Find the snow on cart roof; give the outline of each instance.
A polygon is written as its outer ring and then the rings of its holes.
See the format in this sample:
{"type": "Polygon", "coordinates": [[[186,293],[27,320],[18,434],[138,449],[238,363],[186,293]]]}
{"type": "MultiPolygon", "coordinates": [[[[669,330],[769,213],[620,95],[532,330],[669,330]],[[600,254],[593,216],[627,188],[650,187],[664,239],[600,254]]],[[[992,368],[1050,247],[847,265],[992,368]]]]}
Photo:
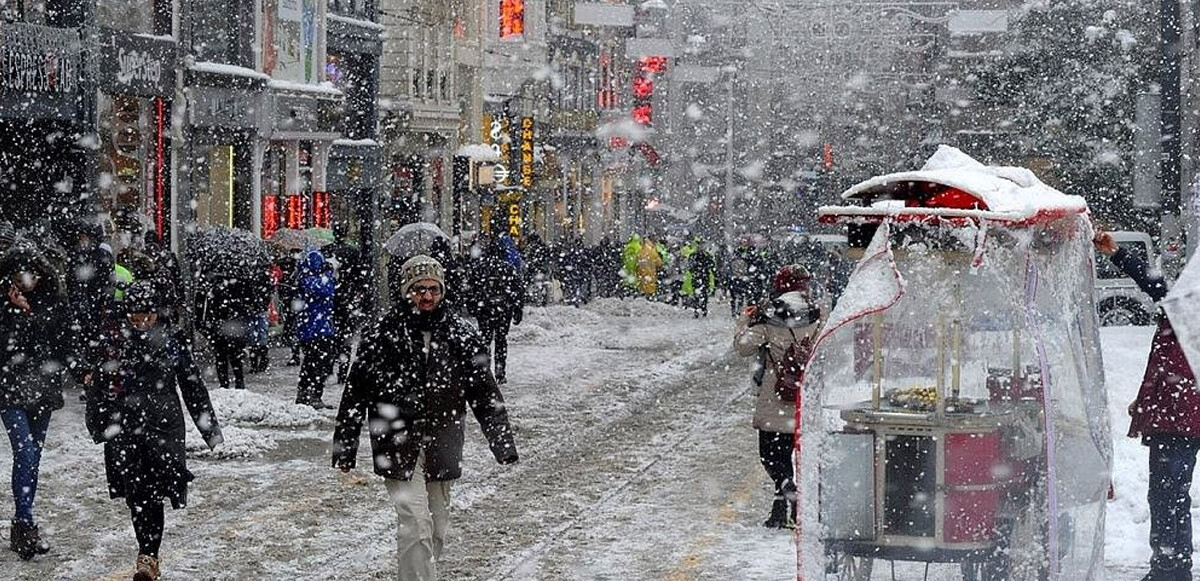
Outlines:
{"type": "Polygon", "coordinates": [[[822,222],[863,221],[881,221],[886,218],[917,219],[985,219],[1017,224],[1053,220],[1069,214],[1085,213],[1088,207],[1082,197],[1064,194],[1040,181],[1033,172],[1025,168],[1002,166],[986,166],[954,147],[942,145],[920,170],[881,175],[857,184],[842,194],[843,199],[863,201],[863,206],[825,206],[818,209],[822,222]]]}

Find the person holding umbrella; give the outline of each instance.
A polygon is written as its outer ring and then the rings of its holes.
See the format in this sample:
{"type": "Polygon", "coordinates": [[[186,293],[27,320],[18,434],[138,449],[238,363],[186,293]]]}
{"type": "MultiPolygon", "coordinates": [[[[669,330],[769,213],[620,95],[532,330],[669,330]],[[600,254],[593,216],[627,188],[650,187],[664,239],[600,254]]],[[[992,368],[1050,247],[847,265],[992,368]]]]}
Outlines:
{"type": "Polygon", "coordinates": [[[1128,437],[1139,437],[1149,449],[1149,479],[1148,500],[1150,516],[1150,542],[1152,553],[1150,569],[1142,581],[1191,581],[1193,551],[1190,489],[1200,444],[1200,393],[1197,389],[1194,368],[1200,361],[1200,330],[1197,326],[1196,292],[1200,287],[1200,262],[1193,256],[1170,295],[1163,277],[1150,274],[1147,264],[1125,249],[1120,248],[1110,233],[1102,231],[1093,238],[1096,249],[1137,283],[1142,290],[1160,304],[1157,327],[1143,379],[1136,398],[1128,407],[1131,420],[1128,437]]]}

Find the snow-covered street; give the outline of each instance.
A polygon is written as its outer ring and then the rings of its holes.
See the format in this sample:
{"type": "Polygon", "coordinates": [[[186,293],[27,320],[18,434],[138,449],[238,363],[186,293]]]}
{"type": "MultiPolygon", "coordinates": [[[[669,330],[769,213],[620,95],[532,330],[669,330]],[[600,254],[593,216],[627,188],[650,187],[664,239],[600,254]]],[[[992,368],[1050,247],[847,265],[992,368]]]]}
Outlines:
{"type": "MultiPolygon", "coordinates": [[[[452,530],[441,571],[446,580],[696,579],[781,580],[795,578],[795,561],[791,534],[760,527],[770,503],[769,481],[757,461],[757,442],[750,425],[749,360],[734,358],[729,347],[733,324],[719,304],[710,318],[698,319],[669,306],[637,300],[601,300],[581,309],[557,306],[529,309],[522,325],[514,329],[505,394],[516,430],[521,460],[516,466],[497,466],[471,420],[463,477],[453,488],[452,530]]],[[[394,577],[395,517],[379,479],[372,474],[364,436],[358,470],[346,476],[328,466],[333,413],[292,405],[297,368],[281,366],[283,353],[278,351],[272,371],[252,378],[247,392],[212,390],[215,405],[228,441],[211,456],[200,452],[197,432],[189,509],[169,512],[163,554],[164,579],[388,579],[394,577]]],[[[124,579],[130,574],[137,548],[124,503],[106,497],[101,449],[85,435],[77,393],[69,393],[67,409],[54,415],[44,459],[37,511],[53,552],[30,563],[0,551],[0,567],[13,579],[124,579]]],[[[1147,557],[1146,450],[1125,437],[1125,409],[1140,381],[1152,328],[1107,328],[1102,333],[1115,444],[1115,500],[1110,503],[1107,555],[1111,580],[1138,580],[1147,557]]],[[[929,578],[957,578],[957,570],[933,568],[929,578]]],[[[6,472],[12,456],[3,446],[0,465],[6,472]]],[[[325,401],[337,402],[339,389],[327,391],[325,401]]],[[[4,489],[0,505],[12,506],[4,489]]]]}

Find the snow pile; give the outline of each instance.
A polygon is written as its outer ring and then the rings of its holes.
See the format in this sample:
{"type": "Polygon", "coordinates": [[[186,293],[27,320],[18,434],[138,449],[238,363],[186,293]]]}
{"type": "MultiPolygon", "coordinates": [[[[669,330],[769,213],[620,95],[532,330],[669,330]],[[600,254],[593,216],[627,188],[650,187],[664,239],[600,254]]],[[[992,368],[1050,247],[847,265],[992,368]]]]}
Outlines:
{"type": "Polygon", "coordinates": [[[509,340],[538,344],[557,343],[575,345],[593,345],[602,339],[611,339],[611,336],[598,337],[594,330],[605,327],[613,318],[629,321],[648,318],[677,319],[682,311],[676,307],[640,298],[617,299],[613,298],[595,299],[586,306],[579,308],[563,305],[552,305],[544,307],[525,307],[522,325],[512,327],[509,340]]]}
{"type": "Polygon", "coordinates": [[[274,398],[270,396],[247,390],[220,389],[211,391],[210,396],[219,421],[223,427],[230,425],[239,425],[286,428],[327,424],[330,420],[325,414],[308,406],[274,398]]]}
{"type": "Polygon", "coordinates": [[[215,450],[210,450],[194,427],[189,428],[186,440],[186,450],[189,457],[216,459],[252,458],[260,456],[276,447],[276,441],[273,436],[265,432],[234,426],[223,426],[222,433],[224,440],[215,450]]]}
{"type": "MultiPolygon", "coordinates": [[[[941,145],[920,170],[881,175],[857,184],[842,194],[842,199],[873,198],[887,198],[890,193],[907,190],[914,182],[934,183],[962,190],[976,197],[987,206],[987,211],[978,211],[982,217],[1007,220],[1025,220],[1047,211],[1081,213],[1086,211],[1087,205],[1083,197],[1066,195],[1040,181],[1033,172],[1025,168],[1004,166],[987,166],[972,158],[957,148],[941,145]]],[[[877,214],[884,213],[913,213],[913,208],[865,208],[822,207],[821,213],[877,214]]],[[[920,213],[964,213],[958,210],[921,209],[920,213]]]]}
{"type": "Polygon", "coordinates": [[[509,340],[536,343],[557,342],[562,341],[577,344],[582,335],[597,325],[600,319],[597,315],[589,310],[559,305],[551,305],[546,307],[526,307],[521,325],[512,327],[509,340]]]}
{"type": "Polygon", "coordinates": [[[595,300],[588,304],[586,308],[603,317],[627,317],[636,318],[653,317],[677,319],[683,311],[676,307],[663,303],[638,298],[632,299],[623,299],[604,298],[595,300]]]}

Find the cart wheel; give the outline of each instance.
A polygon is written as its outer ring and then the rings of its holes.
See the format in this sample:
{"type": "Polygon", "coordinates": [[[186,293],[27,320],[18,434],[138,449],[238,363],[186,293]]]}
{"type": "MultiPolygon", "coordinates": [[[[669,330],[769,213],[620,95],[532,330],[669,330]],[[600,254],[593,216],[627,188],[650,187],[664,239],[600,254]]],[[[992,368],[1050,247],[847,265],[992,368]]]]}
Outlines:
{"type": "Polygon", "coordinates": [[[845,554],[836,555],[834,563],[834,572],[836,581],[870,581],[872,572],[873,559],[869,557],[862,557],[845,554]]]}

